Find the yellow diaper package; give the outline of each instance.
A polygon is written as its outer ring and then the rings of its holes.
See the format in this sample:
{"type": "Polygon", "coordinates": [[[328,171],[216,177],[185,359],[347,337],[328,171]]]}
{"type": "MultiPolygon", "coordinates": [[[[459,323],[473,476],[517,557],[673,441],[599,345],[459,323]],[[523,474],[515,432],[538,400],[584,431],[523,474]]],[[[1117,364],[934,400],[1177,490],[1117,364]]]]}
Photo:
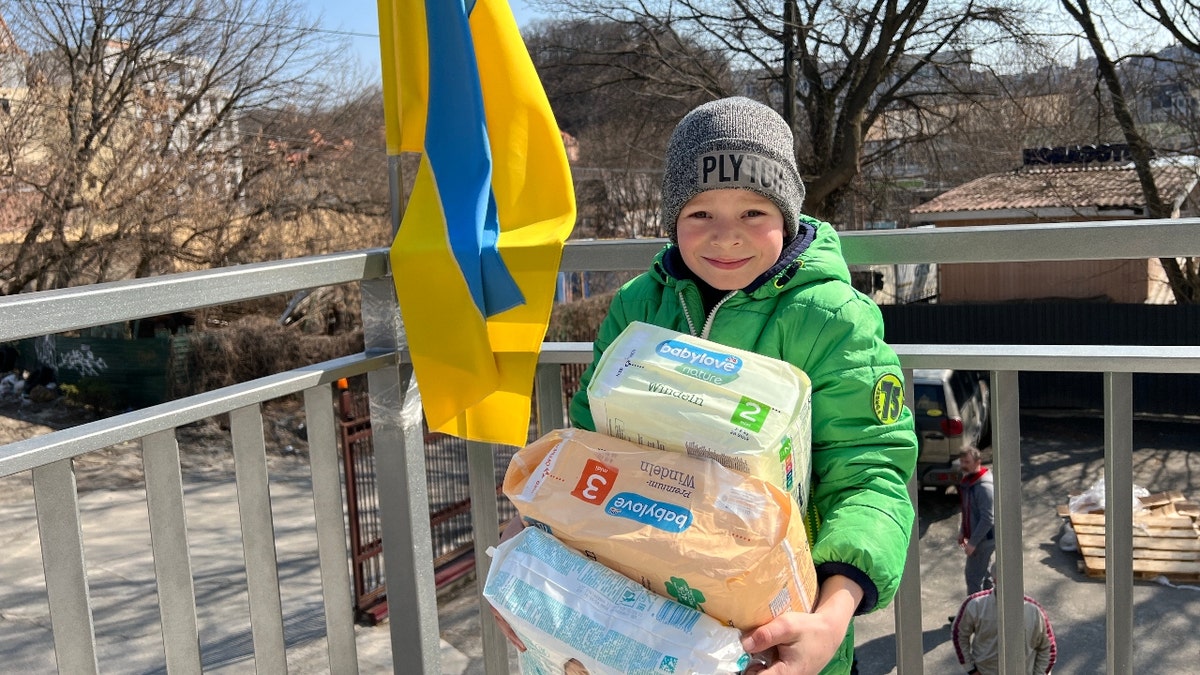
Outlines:
{"type": "Polygon", "coordinates": [[[526,525],[540,528],[586,556],[638,582],[650,590],[742,630],[758,627],[785,611],[811,611],[818,588],[802,514],[792,496],[764,480],[728,469],[713,460],[646,448],[596,432],[566,429],[553,431],[514,454],[502,487],[526,525]]]}
{"type": "Polygon", "coordinates": [[[795,497],[802,511],[807,506],[811,460],[811,381],[804,372],[785,361],[730,347],[641,322],[631,322],[603,353],[587,389],[591,411],[598,431],[649,447],[712,458],[729,468],[767,480],[795,497]]]}

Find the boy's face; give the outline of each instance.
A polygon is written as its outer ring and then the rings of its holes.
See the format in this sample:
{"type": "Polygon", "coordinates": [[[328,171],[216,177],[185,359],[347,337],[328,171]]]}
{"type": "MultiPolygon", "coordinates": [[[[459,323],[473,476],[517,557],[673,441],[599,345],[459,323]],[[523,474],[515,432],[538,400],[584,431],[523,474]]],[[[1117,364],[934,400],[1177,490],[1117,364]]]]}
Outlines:
{"type": "Polygon", "coordinates": [[[783,215],[777,206],[769,199],[745,189],[721,189],[702,192],[687,202],[680,212],[677,223],[677,241],[684,261],[694,273],[714,288],[720,290],[740,290],[777,262],[783,249],[785,231],[783,215]]]}

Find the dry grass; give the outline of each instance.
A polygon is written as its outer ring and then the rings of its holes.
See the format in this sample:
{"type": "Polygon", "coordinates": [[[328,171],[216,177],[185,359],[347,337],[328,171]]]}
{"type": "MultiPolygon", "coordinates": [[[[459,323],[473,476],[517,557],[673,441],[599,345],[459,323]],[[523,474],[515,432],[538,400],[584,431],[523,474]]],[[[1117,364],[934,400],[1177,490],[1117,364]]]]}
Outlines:
{"type": "Polygon", "coordinates": [[[211,390],[363,351],[363,338],[361,330],[329,335],[304,333],[295,326],[284,326],[265,316],[247,315],[221,328],[195,333],[188,359],[189,381],[182,395],[211,390]]]}

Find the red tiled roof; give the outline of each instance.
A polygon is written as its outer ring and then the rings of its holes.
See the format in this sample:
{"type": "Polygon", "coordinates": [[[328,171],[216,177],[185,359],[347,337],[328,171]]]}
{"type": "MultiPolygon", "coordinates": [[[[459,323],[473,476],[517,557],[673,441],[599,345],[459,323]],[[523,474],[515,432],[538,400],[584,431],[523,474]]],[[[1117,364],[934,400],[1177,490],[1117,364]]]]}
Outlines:
{"type": "MultiPolygon", "coordinates": [[[[926,214],[965,211],[1054,208],[1134,208],[1145,204],[1133,165],[1110,166],[1100,167],[1070,167],[1024,168],[1013,171],[988,175],[948,191],[926,203],[911,209],[911,214],[926,214]]],[[[1194,189],[1200,176],[1195,168],[1173,165],[1152,168],[1162,198],[1170,204],[1194,189]]]]}

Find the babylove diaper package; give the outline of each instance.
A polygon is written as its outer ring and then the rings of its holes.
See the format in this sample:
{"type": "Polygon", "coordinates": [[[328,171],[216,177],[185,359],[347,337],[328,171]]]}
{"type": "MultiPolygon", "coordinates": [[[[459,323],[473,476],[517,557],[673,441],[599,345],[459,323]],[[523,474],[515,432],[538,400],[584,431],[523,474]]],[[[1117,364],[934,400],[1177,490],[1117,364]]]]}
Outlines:
{"type": "Polygon", "coordinates": [[[596,432],[566,428],[554,431],[515,453],[508,468],[502,489],[528,526],[539,527],[581,553],[661,594],[742,630],[754,629],[786,611],[811,611],[818,587],[802,515],[792,497],[765,480],[730,470],[710,459],[650,449],[596,432]]]}
{"type": "Polygon", "coordinates": [[[565,673],[663,675],[710,675],[740,672],[751,661],[740,645],[740,632],[697,611],[649,591],[633,580],[584,557],[537,528],[526,528],[513,538],[488,551],[492,559],[482,593],[527,645],[519,660],[522,675],[561,675],[565,673]]]}
{"type": "Polygon", "coordinates": [[[712,458],[727,467],[763,479],[794,495],[802,512],[807,505],[811,462],[811,381],[803,371],[786,362],[640,322],[632,322],[603,353],[588,388],[590,406],[597,430],[644,446],[712,458]]]}

